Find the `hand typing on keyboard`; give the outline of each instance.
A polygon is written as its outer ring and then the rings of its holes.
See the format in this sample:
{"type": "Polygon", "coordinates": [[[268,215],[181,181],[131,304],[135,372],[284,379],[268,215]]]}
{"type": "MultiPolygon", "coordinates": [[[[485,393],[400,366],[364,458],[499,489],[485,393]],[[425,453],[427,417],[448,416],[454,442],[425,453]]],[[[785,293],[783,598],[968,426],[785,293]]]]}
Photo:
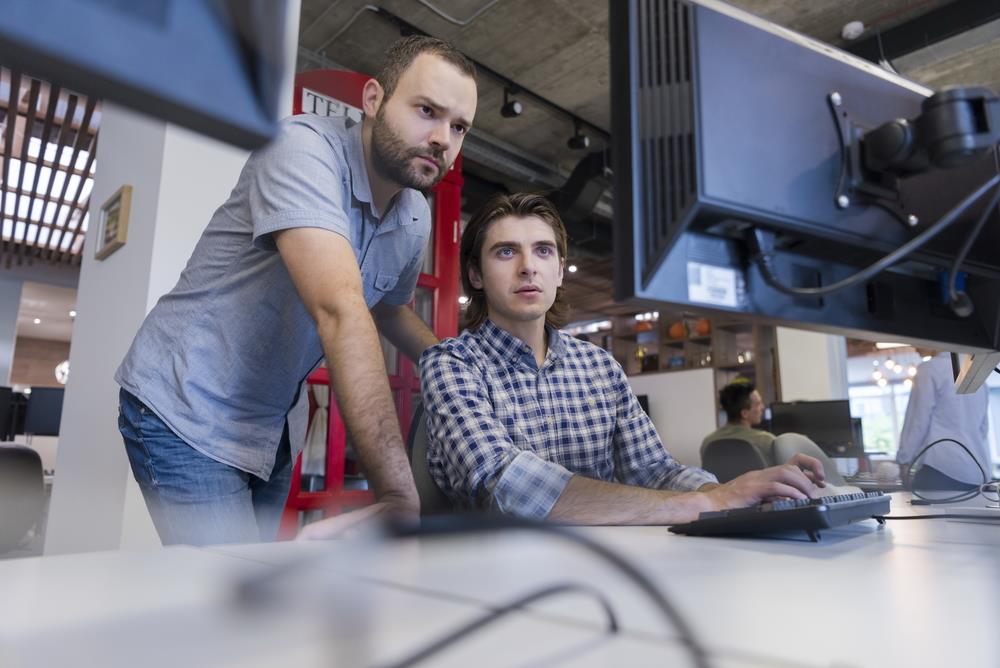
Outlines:
{"type": "Polygon", "coordinates": [[[821,495],[820,487],[826,487],[825,474],[822,465],[817,459],[803,454],[797,454],[784,465],[746,473],[726,483],[708,489],[702,488],[717,511],[732,508],[741,508],[776,499],[804,499],[815,498],[821,495]]]}

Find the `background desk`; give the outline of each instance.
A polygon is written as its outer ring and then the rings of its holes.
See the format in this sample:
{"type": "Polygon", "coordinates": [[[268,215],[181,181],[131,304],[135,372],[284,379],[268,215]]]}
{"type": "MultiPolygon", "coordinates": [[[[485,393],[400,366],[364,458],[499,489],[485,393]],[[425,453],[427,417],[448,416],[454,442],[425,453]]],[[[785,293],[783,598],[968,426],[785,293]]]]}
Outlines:
{"type": "MultiPolygon", "coordinates": [[[[602,632],[604,618],[596,604],[578,595],[548,600],[487,629],[425,664],[435,666],[603,666],[686,665],[675,633],[631,583],[579,548],[556,538],[523,532],[485,537],[398,542],[370,548],[345,543],[220,546],[205,549],[171,548],[151,553],[109,553],[0,562],[0,665],[18,667],[29,665],[126,665],[141,660],[144,665],[330,665],[328,653],[336,653],[340,665],[376,665],[402,656],[485,609],[556,581],[586,582],[603,590],[620,616],[624,633],[611,639],[602,632]],[[234,612],[231,582],[277,567],[288,572],[273,583],[280,596],[270,602],[267,615],[234,612]],[[305,556],[329,553],[330,557],[289,565],[305,556]]],[[[940,521],[890,523],[881,529],[872,521],[826,533],[818,545],[807,540],[717,539],[676,536],[659,527],[583,529],[631,558],[666,592],[710,650],[715,666],[997,666],[1000,649],[1000,526],[940,521]]],[[[892,514],[914,513],[897,495],[892,514]]]]}

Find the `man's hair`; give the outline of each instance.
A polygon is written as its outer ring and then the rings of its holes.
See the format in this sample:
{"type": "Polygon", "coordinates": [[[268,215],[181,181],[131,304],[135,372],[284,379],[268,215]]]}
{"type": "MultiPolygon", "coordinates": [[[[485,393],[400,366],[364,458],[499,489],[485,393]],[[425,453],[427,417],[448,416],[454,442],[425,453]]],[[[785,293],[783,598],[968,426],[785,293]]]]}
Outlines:
{"type": "Polygon", "coordinates": [[[734,422],[741,419],[741,411],[751,407],[751,402],[750,397],[756,387],[750,382],[734,382],[727,385],[721,390],[719,395],[720,403],[727,415],[728,420],[734,422]]]}
{"type": "MultiPolygon", "coordinates": [[[[493,196],[482,205],[469,222],[462,235],[460,251],[460,268],[462,284],[469,301],[466,306],[465,327],[474,332],[488,316],[486,297],[483,290],[472,287],[468,270],[473,266],[481,276],[482,249],[489,228],[495,221],[510,216],[518,218],[536,217],[548,224],[554,233],[559,260],[564,261],[567,255],[568,238],[565,227],[554,205],[543,196],[529,193],[518,193],[509,195],[501,193],[493,196]]],[[[563,289],[560,285],[556,292],[555,301],[546,314],[546,324],[556,329],[564,325],[568,309],[564,299],[563,289]]]]}
{"type": "Polygon", "coordinates": [[[454,66],[463,74],[475,80],[476,76],[476,68],[472,61],[450,44],[442,40],[427,36],[414,35],[397,40],[388,50],[375,77],[384,90],[385,101],[391,97],[402,75],[418,56],[423,53],[429,53],[438,56],[454,66]]]}

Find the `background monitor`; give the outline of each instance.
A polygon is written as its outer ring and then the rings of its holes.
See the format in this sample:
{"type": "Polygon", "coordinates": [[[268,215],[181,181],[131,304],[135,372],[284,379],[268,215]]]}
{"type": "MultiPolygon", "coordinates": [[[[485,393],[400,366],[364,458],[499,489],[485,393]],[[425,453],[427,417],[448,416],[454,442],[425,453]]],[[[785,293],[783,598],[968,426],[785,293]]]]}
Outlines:
{"type": "Polygon", "coordinates": [[[11,387],[0,387],[0,441],[13,441],[13,433],[14,413],[12,401],[13,392],[11,387]]]}
{"type": "Polygon", "coordinates": [[[787,403],[775,403],[771,405],[772,414],[771,431],[776,435],[792,432],[807,436],[829,455],[835,457],[863,457],[863,444],[857,441],[848,400],[831,400],[829,401],[803,401],[787,403]]]}
{"type": "Polygon", "coordinates": [[[0,63],[89,95],[101,97],[239,146],[252,148],[262,144],[276,132],[277,121],[290,111],[281,107],[282,91],[288,86],[298,26],[292,24],[288,0],[29,0],[5,0],[0,18],[0,63]]]}
{"type": "Polygon", "coordinates": [[[28,400],[24,415],[23,433],[28,435],[47,436],[58,436],[62,411],[64,388],[33,388],[28,400]]]}
{"type": "MultiPolygon", "coordinates": [[[[919,117],[931,90],[839,50],[713,0],[624,0],[610,3],[611,68],[615,222],[615,290],[617,299],[638,298],[711,313],[757,315],[760,320],[870,339],[886,337],[957,351],[977,352],[1000,349],[1000,240],[1000,215],[986,205],[995,191],[986,191],[955,219],[954,224],[886,272],[830,295],[814,297],[790,296],[772,287],[761,272],[746,233],[755,229],[774,235],[773,270],[785,285],[827,288],[915,238],[1000,173],[996,141],[957,167],[901,176],[870,172],[859,157],[863,134],[894,119],[919,117]],[[960,269],[968,273],[966,289],[976,308],[970,318],[957,316],[943,295],[940,280],[981,214],[990,216],[960,269]]],[[[996,123],[1000,106],[993,101],[974,122],[996,123]]]]}

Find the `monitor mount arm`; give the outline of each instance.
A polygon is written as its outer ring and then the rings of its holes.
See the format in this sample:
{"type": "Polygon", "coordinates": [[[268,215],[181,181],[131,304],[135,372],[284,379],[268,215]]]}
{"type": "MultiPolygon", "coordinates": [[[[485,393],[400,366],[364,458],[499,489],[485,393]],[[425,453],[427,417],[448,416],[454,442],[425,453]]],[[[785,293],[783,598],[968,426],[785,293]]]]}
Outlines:
{"type": "MultiPolygon", "coordinates": [[[[840,93],[832,92],[827,98],[840,137],[841,167],[835,202],[839,208],[847,208],[854,197],[881,205],[910,228],[920,223],[917,217],[906,211],[900,181],[935,168],[949,168],[961,165],[987,150],[994,150],[1000,140],[1000,96],[988,89],[980,87],[957,87],[943,90],[923,100],[921,114],[914,119],[895,119],[872,129],[864,128],[852,121],[840,93]]],[[[962,364],[953,356],[956,391],[961,394],[975,392],[1000,362],[1000,352],[974,354],[962,364]]]]}
{"type": "Polygon", "coordinates": [[[838,208],[847,208],[856,199],[881,206],[910,228],[920,223],[916,216],[907,210],[901,184],[908,177],[936,168],[951,168],[964,163],[1000,143],[1000,97],[989,89],[980,87],[954,87],[937,92],[923,101],[921,114],[913,119],[894,119],[874,128],[865,127],[853,120],[840,94],[835,91],[827,96],[840,141],[841,167],[835,198],[838,208]]]}

